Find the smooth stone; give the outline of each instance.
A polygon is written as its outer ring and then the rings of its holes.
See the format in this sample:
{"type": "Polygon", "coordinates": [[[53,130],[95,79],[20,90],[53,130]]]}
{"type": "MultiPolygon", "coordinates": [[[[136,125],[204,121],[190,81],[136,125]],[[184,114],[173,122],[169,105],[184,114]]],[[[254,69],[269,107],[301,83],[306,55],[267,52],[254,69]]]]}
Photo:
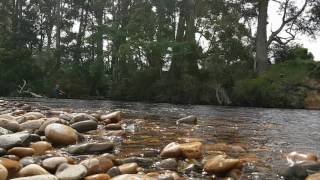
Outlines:
{"type": "Polygon", "coordinates": [[[97,121],[94,117],[84,113],[79,113],[75,115],[70,122],[72,124],[79,122],[84,121],[90,120],[97,121]]]}
{"type": "Polygon", "coordinates": [[[96,174],[94,175],[88,176],[83,179],[85,180],[109,180],[112,178],[107,174],[96,174]]]}
{"type": "Polygon", "coordinates": [[[0,127],[0,135],[12,134],[13,132],[9,130],[2,127],[0,127]]]}
{"type": "Polygon", "coordinates": [[[43,135],[45,131],[45,129],[48,125],[56,123],[64,124],[62,120],[58,118],[47,118],[47,120],[40,126],[39,130],[39,134],[43,135]]]}
{"type": "Polygon", "coordinates": [[[205,163],[204,167],[204,171],[209,172],[207,173],[221,174],[226,173],[231,170],[235,168],[240,164],[240,160],[238,159],[224,159],[226,158],[222,155],[219,155],[215,157],[211,159],[210,159],[205,163]]]}
{"type": "Polygon", "coordinates": [[[173,158],[169,158],[169,159],[162,160],[158,162],[157,162],[153,165],[156,169],[163,170],[176,170],[178,166],[178,164],[177,160],[173,158]]]}
{"type": "Polygon", "coordinates": [[[119,168],[115,166],[115,167],[110,168],[107,172],[108,175],[112,177],[114,177],[120,175],[121,175],[120,169],[119,168]]]}
{"type": "Polygon", "coordinates": [[[1,119],[0,117],[0,127],[4,128],[11,131],[16,132],[20,130],[20,126],[18,122],[15,120],[1,119]]]}
{"type": "Polygon", "coordinates": [[[12,116],[19,116],[24,114],[27,112],[24,110],[16,110],[10,114],[14,115],[12,116]]]}
{"type": "Polygon", "coordinates": [[[72,120],[73,116],[71,114],[64,112],[65,113],[61,113],[59,116],[59,118],[69,122],[72,120]]]}
{"type": "Polygon", "coordinates": [[[103,157],[92,158],[82,161],[80,164],[86,167],[88,171],[87,174],[87,175],[91,175],[100,173],[104,173],[108,171],[109,169],[113,167],[113,162],[110,158],[102,156],[103,157]]]}
{"type": "Polygon", "coordinates": [[[24,132],[20,132],[18,133],[3,135],[0,136],[0,148],[8,149],[17,146],[26,146],[31,142],[35,140],[36,140],[35,136],[31,136],[31,134],[24,132]]]}
{"type": "Polygon", "coordinates": [[[22,167],[22,165],[17,161],[5,158],[0,157],[0,164],[2,165],[8,170],[9,174],[13,174],[19,171],[22,167]]]}
{"type": "Polygon", "coordinates": [[[185,117],[177,120],[176,122],[177,126],[179,124],[197,124],[197,117],[193,115],[190,116],[186,117],[185,117]]]}
{"type": "Polygon", "coordinates": [[[87,170],[85,166],[81,165],[71,165],[64,163],[65,164],[61,164],[58,168],[55,175],[56,175],[59,180],[77,180],[81,179],[85,177],[87,173],[87,170]]]}
{"type": "Polygon", "coordinates": [[[121,113],[120,111],[116,111],[116,112],[111,113],[104,115],[103,115],[100,117],[102,121],[104,121],[108,119],[112,122],[110,123],[117,123],[121,121],[121,113]]]}
{"type": "Polygon", "coordinates": [[[31,156],[35,154],[35,153],[34,149],[30,148],[22,147],[15,147],[9,150],[8,151],[9,154],[12,154],[17,156],[21,158],[28,156],[31,156]]]}
{"type": "Polygon", "coordinates": [[[164,158],[176,158],[181,156],[182,154],[181,147],[180,149],[180,144],[176,143],[177,142],[173,142],[171,143],[164,147],[165,148],[161,151],[160,156],[164,158]]]}
{"type": "Polygon", "coordinates": [[[67,163],[68,163],[68,159],[64,157],[50,157],[52,158],[48,158],[42,161],[42,166],[49,171],[51,171],[51,172],[56,170],[60,164],[67,163]]]}
{"type": "Polygon", "coordinates": [[[320,180],[320,173],[316,173],[314,174],[310,175],[305,179],[308,180],[320,180]]]}
{"type": "Polygon", "coordinates": [[[58,178],[56,176],[52,175],[38,175],[34,176],[25,177],[10,179],[13,180],[58,180],[58,178]]]}
{"type": "Polygon", "coordinates": [[[201,142],[192,142],[190,143],[180,144],[180,148],[183,156],[189,159],[198,159],[202,157],[203,146],[201,142]]]}
{"type": "Polygon", "coordinates": [[[0,166],[0,180],[6,180],[8,176],[8,169],[7,171],[6,167],[4,167],[1,163],[0,166]]]}
{"type": "Polygon", "coordinates": [[[121,164],[130,163],[137,163],[139,166],[144,167],[148,167],[152,165],[153,164],[153,160],[151,158],[135,157],[127,157],[129,158],[122,159],[120,160],[121,164]]]}
{"type": "Polygon", "coordinates": [[[116,124],[112,123],[113,124],[107,124],[105,127],[106,130],[121,130],[122,128],[120,124],[116,124]]]}
{"type": "Polygon", "coordinates": [[[73,146],[68,147],[68,152],[72,154],[98,154],[112,151],[114,149],[114,145],[113,144],[108,142],[103,142],[105,143],[90,143],[75,145],[71,145],[73,146]]]}
{"type": "Polygon", "coordinates": [[[49,174],[49,172],[45,170],[45,169],[40,166],[36,164],[31,164],[29,165],[24,167],[17,173],[22,177],[31,176],[42,175],[49,174]]]}
{"type": "Polygon", "coordinates": [[[157,180],[157,178],[150,177],[145,175],[131,174],[125,174],[123,175],[117,176],[111,179],[114,180],[157,180]]]}
{"type": "Polygon", "coordinates": [[[304,179],[308,176],[308,172],[319,172],[320,170],[320,163],[318,162],[306,162],[304,163],[295,165],[284,169],[280,169],[279,173],[278,173],[279,175],[284,177],[285,180],[297,180],[304,179]]]}
{"type": "Polygon", "coordinates": [[[310,161],[311,162],[315,162],[319,159],[318,158],[316,155],[312,154],[305,154],[294,152],[290,152],[292,153],[289,153],[286,157],[287,160],[290,165],[292,166],[296,164],[299,164],[310,161]]]}
{"type": "Polygon", "coordinates": [[[71,127],[78,131],[78,132],[82,133],[87,132],[92,130],[96,130],[98,126],[98,123],[96,121],[92,120],[85,120],[87,121],[83,121],[72,124],[71,127]]]}
{"type": "Polygon", "coordinates": [[[109,136],[118,136],[125,137],[126,136],[126,132],[122,130],[114,130],[116,131],[112,131],[106,132],[106,134],[104,135],[109,136]]]}
{"type": "Polygon", "coordinates": [[[61,145],[68,145],[77,143],[78,139],[78,136],[77,131],[70,127],[65,125],[55,123],[47,126],[45,130],[45,135],[48,140],[54,144],[61,145]]]}
{"type": "Polygon", "coordinates": [[[45,117],[42,113],[36,112],[30,112],[25,114],[22,116],[28,120],[35,120],[43,118],[45,118],[45,117]]]}
{"type": "Polygon", "coordinates": [[[13,121],[17,119],[13,116],[8,114],[2,114],[1,116],[0,114],[0,119],[12,120],[13,121]]]}
{"type": "Polygon", "coordinates": [[[23,130],[33,130],[31,131],[38,130],[40,128],[43,123],[44,123],[45,119],[39,119],[37,120],[27,121],[27,122],[20,124],[20,128],[23,130]]]}
{"type": "Polygon", "coordinates": [[[41,160],[41,158],[39,157],[25,157],[19,160],[20,165],[21,163],[23,167],[31,164],[40,164],[41,160]]]}
{"type": "Polygon", "coordinates": [[[121,165],[118,167],[119,169],[122,174],[136,174],[137,172],[138,164],[136,163],[127,163],[122,165],[121,165]]]}
{"type": "Polygon", "coordinates": [[[51,144],[45,141],[37,141],[39,142],[32,143],[29,147],[33,149],[34,149],[35,153],[35,155],[44,155],[46,151],[52,150],[53,148],[51,144]]]}

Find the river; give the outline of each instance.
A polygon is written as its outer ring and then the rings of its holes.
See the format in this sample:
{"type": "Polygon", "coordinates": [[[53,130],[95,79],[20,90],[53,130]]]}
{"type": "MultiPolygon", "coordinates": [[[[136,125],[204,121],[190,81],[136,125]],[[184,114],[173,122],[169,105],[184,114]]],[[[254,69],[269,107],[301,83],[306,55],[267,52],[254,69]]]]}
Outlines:
{"type": "Polygon", "coordinates": [[[121,145],[117,151],[122,154],[138,154],[139,152],[162,147],[171,142],[177,141],[181,138],[197,138],[202,140],[206,144],[224,143],[238,145],[245,148],[248,151],[240,156],[253,157],[256,159],[256,163],[246,167],[249,173],[246,176],[250,179],[278,179],[276,174],[280,168],[287,167],[288,165],[285,159],[285,154],[295,151],[305,153],[313,153],[319,156],[320,148],[320,111],[306,110],[272,109],[237,107],[228,107],[193,105],[177,105],[158,103],[119,102],[113,101],[89,100],[36,99],[25,99],[15,98],[9,100],[20,101],[58,109],[66,109],[70,108],[83,112],[100,110],[105,111],[109,111],[120,110],[125,113],[127,117],[134,119],[141,119],[141,124],[127,124],[127,130],[131,133],[125,141],[120,143],[121,145]],[[188,115],[196,115],[198,118],[198,125],[194,126],[188,125],[176,126],[175,120],[188,115]]]}

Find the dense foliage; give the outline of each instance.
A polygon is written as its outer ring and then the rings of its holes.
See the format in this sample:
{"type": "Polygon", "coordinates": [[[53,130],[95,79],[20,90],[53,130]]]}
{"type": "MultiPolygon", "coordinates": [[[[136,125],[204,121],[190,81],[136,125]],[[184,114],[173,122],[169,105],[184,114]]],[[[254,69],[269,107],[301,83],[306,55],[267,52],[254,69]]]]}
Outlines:
{"type": "MultiPolygon", "coordinates": [[[[260,75],[255,74],[255,37],[249,24],[257,18],[258,9],[255,9],[255,1],[196,0],[81,0],[77,1],[65,0],[15,0],[11,1],[0,0],[0,96],[14,96],[21,95],[21,87],[30,92],[52,97],[56,83],[60,85],[68,98],[106,98],[128,100],[186,103],[225,104],[263,106],[300,107],[304,94],[296,85],[304,82],[314,65],[312,55],[308,54],[308,50],[296,45],[282,44],[271,48],[276,65],[260,75]],[[304,68],[298,68],[302,62],[304,68]]],[[[315,5],[311,12],[315,28],[319,20],[315,5]]],[[[293,8],[292,15],[297,10],[293,8]]]]}

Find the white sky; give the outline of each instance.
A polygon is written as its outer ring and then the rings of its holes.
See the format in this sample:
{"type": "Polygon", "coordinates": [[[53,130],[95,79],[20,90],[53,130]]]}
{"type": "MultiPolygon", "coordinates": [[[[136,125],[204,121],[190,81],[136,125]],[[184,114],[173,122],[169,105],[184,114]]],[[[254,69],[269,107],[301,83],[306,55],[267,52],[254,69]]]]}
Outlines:
{"type": "MultiPolygon", "coordinates": [[[[317,39],[313,39],[304,35],[298,35],[297,38],[298,39],[294,42],[297,42],[301,44],[306,48],[308,48],[311,53],[315,56],[315,60],[316,60],[320,61],[320,36],[317,36],[317,39]]],[[[279,8],[278,4],[272,1],[270,2],[269,11],[269,25],[268,29],[270,33],[272,28],[272,30],[274,30],[278,28],[281,23],[282,17],[282,15],[278,13],[279,8]]],[[[305,0],[292,0],[294,1],[301,7],[305,0]]]]}

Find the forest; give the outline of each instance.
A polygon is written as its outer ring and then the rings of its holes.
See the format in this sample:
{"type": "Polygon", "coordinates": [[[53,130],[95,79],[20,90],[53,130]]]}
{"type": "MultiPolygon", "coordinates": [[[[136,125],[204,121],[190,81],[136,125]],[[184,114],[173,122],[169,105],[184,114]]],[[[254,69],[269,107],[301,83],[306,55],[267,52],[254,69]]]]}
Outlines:
{"type": "Polygon", "coordinates": [[[66,94],[64,98],[110,99],[117,100],[180,103],[271,107],[306,108],[306,101],[314,102],[314,97],[320,89],[320,64],[316,62],[312,54],[294,39],[299,35],[305,35],[316,39],[320,30],[320,2],[316,0],[303,0],[302,6],[294,0],[0,0],[0,96],[25,96],[40,95],[46,97],[53,97],[54,88],[58,84],[66,94]],[[268,33],[269,17],[268,12],[271,2],[278,5],[282,23],[279,27],[273,27],[272,33],[268,33]]]}

